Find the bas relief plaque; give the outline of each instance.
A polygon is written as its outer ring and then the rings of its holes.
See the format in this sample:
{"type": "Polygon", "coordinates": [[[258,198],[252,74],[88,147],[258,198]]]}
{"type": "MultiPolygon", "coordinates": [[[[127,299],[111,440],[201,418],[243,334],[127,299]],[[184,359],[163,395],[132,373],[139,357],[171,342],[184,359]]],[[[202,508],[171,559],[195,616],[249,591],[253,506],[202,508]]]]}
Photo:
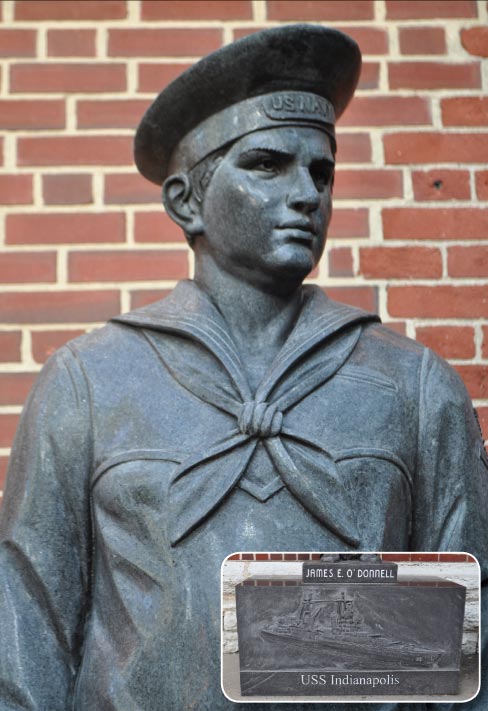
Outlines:
{"type": "MultiPolygon", "coordinates": [[[[466,588],[455,583],[439,579],[391,580],[381,583],[361,582],[360,570],[378,573],[381,565],[341,563],[343,576],[336,574],[334,583],[325,577],[312,583],[295,578],[250,578],[236,587],[241,689],[242,695],[407,695],[456,694],[459,686],[462,634],[466,588]],[[352,569],[357,579],[353,582],[347,581],[347,571],[352,569]]],[[[315,564],[304,564],[304,572],[314,570],[315,564]]],[[[392,563],[383,568],[391,575],[392,563]]]]}

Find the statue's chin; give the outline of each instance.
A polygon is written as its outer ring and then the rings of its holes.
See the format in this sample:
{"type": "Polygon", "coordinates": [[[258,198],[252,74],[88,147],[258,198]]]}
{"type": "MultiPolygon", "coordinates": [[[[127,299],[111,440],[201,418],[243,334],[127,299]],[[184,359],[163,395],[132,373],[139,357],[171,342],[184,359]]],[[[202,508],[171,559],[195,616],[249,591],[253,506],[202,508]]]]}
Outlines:
{"type": "Polygon", "coordinates": [[[299,288],[306,277],[310,274],[314,265],[298,265],[281,265],[267,274],[265,279],[262,280],[262,286],[266,291],[280,295],[284,295],[291,294],[299,288]]]}

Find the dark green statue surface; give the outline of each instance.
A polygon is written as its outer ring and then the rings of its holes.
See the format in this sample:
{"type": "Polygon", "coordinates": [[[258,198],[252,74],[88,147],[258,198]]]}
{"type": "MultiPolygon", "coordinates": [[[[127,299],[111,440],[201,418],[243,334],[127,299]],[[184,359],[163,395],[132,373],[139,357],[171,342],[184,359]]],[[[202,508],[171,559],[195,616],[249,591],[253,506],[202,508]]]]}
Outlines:
{"type": "Polygon", "coordinates": [[[484,579],[487,569],[487,458],[465,389],[455,372],[428,349],[383,327],[376,316],[330,300],[318,287],[301,285],[320,259],[330,218],[335,149],[334,122],[353,95],[361,65],[356,43],[337,31],[305,25],[286,26],[253,35],[222,49],[195,65],[160,94],[144,117],[136,135],[136,162],[143,175],[161,185],[167,212],[182,227],[195,253],[195,279],[180,283],[167,299],[112,320],[108,325],[65,346],[47,362],[26,405],[12,455],[1,526],[0,573],[0,711],[217,711],[234,708],[220,690],[220,562],[235,550],[403,551],[462,550],[478,556],[484,579]]]}

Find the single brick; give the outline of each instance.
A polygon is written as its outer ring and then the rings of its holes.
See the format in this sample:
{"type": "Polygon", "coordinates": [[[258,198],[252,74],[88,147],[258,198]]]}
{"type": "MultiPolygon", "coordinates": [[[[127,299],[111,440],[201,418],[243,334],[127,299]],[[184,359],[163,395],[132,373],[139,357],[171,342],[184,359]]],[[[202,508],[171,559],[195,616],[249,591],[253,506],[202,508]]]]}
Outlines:
{"type": "Polygon", "coordinates": [[[0,406],[10,406],[23,404],[32,386],[37,375],[36,373],[0,373],[0,406]]]}
{"type": "Polygon", "coordinates": [[[353,276],[354,274],[352,251],[349,247],[345,247],[341,248],[336,248],[330,249],[328,253],[329,271],[329,275],[333,277],[336,276],[353,276]]]}
{"type": "Polygon", "coordinates": [[[329,238],[336,238],[356,237],[360,238],[369,236],[369,211],[367,208],[349,209],[343,209],[339,208],[334,210],[329,230],[329,238]]]}
{"type": "Polygon", "coordinates": [[[165,29],[115,29],[109,30],[109,39],[108,52],[109,56],[133,57],[163,56],[200,56],[205,55],[219,48],[222,44],[222,31],[218,29],[165,29]]]}
{"type": "Polygon", "coordinates": [[[130,309],[137,309],[160,300],[166,297],[170,293],[171,289],[142,289],[140,290],[135,290],[130,292],[130,309]]]}
{"type": "Polygon", "coordinates": [[[484,399],[488,398],[488,368],[484,365],[454,365],[455,369],[461,377],[467,389],[469,394],[472,399],[484,399]]]}
{"type": "Polygon", "coordinates": [[[96,55],[96,48],[95,44],[96,36],[96,31],[93,29],[83,29],[79,28],[74,30],[60,29],[50,29],[47,33],[47,52],[48,56],[61,57],[91,57],[96,55]]]}
{"type": "Polygon", "coordinates": [[[469,172],[464,170],[450,170],[435,169],[427,171],[413,171],[412,176],[415,201],[462,200],[470,200],[470,179],[469,172]]]}
{"type": "Polygon", "coordinates": [[[151,101],[134,99],[132,100],[80,100],[77,104],[77,124],[78,128],[128,128],[135,129],[149,105],[151,101]]]}
{"type": "Polygon", "coordinates": [[[362,55],[378,55],[387,54],[389,49],[389,43],[387,30],[375,27],[358,27],[346,25],[336,28],[351,36],[357,42],[361,49],[362,55]]]}
{"type": "Polygon", "coordinates": [[[478,199],[483,200],[488,200],[488,171],[478,171],[475,176],[476,192],[478,199]]]}
{"type": "Polygon", "coordinates": [[[386,0],[386,17],[389,19],[416,19],[439,18],[452,18],[477,17],[477,5],[476,0],[434,0],[430,0],[427,2],[424,0],[386,0]]]}
{"type": "Polygon", "coordinates": [[[44,363],[53,353],[67,342],[84,334],[86,331],[80,329],[64,330],[31,331],[32,350],[32,354],[35,361],[39,363],[44,363]]]}
{"type": "Polygon", "coordinates": [[[0,334],[0,362],[19,362],[21,358],[21,341],[22,335],[20,331],[2,331],[0,334]]]}
{"type": "Polygon", "coordinates": [[[474,558],[468,554],[460,553],[439,553],[439,558],[441,562],[470,562],[474,558]]]}
{"type": "Polygon", "coordinates": [[[112,242],[125,242],[125,216],[120,213],[72,213],[63,213],[21,214],[12,214],[7,216],[6,227],[6,244],[60,244],[112,242]]]}
{"type": "Polygon", "coordinates": [[[488,318],[488,302],[486,286],[458,286],[442,285],[440,286],[392,286],[388,288],[388,313],[393,317],[434,318],[488,318]]]}
{"type": "Polygon", "coordinates": [[[234,0],[230,2],[223,2],[219,0],[206,0],[202,2],[198,0],[186,0],[182,2],[174,2],[174,0],[142,0],[141,7],[141,20],[200,20],[244,20],[253,19],[252,4],[250,0],[234,0]]]}
{"type": "Polygon", "coordinates": [[[55,20],[60,21],[69,20],[73,21],[84,20],[111,20],[124,19],[127,15],[127,5],[126,0],[103,0],[103,2],[95,2],[91,0],[49,0],[16,0],[15,5],[15,20],[31,20],[46,21],[55,20]]]}
{"type": "Polygon", "coordinates": [[[423,163],[488,163],[488,133],[470,134],[456,134],[429,132],[413,132],[384,135],[383,140],[386,164],[423,163]]]}
{"type": "Polygon", "coordinates": [[[370,0],[349,0],[345,2],[341,0],[302,0],[298,2],[294,0],[267,0],[267,20],[295,20],[304,21],[315,20],[320,21],[327,20],[331,21],[352,20],[374,20],[374,3],[370,0]]]}
{"type": "Polygon", "coordinates": [[[145,179],[139,173],[128,173],[124,174],[117,173],[105,175],[104,192],[104,203],[110,204],[161,203],[161,187],[156,185],[145,179]]]}
{"type": "Polygon", "coordinates": [[[20,175],[2,174],[0,177],[0,204],[7,205],[31,204],[33,200],[32,185],[32,175],[20,175]]]}
{"type": "Polygon", "coordinates": [[[34,253],[26,252],[10,252],[4,250],[0,262],[0,281],[7,283],[15,283],[44,282],[48,283],[56,281],[56,252],[38,252],[34,253]]]}
{"type": "Polygon", "coordinates": [[[416,328],[416,339],[446,359],[472,359],[475,355],[474,330],[471,326],[425,326],[416,328]]]}
{"type": "Polygon", "coordinates": [[[481,429],[482,430],[484,441],[488,440],[488,407],[477,407],[476,409],[477,411],[481,429]]]}
{"type": "Polygon", "coordinates": [[[371,143],[370,136],[365,133],[347,133],[339,131],[337,137],[337,159],[339,164],[352,163],[360,163],[371,162],[371,143]]]}
{"type": "Polygon", "coordinates": [[[8,448],[12,445],[20,417],[20,415],[14,414],[0,414],[0,447],[4,448],[8,448]]]}
{"type": "Polygon", "coordinates": [[[358,85],[358,89],[362,90],[377,89],[379,86],[379,73],[380,65],[376,62],[363,62],[361,69],[361,72],[358,85]]]}
{"type": "Polygon", "coordinates": [[[35,30],[7,29],[0,29],[0,57],[36,57],[36,34],[35,30]]]}
{"type": "Polygon", "coordinates": [[[445,31],[443,28],[431,27],[399,27],[399,41],[401,53],[406,55],[445,54],[447,50],[445,31]]]}
{"type": "Polygon", "coordinates": [[[376,169],[378,170],[337,170],[335,174],[334,193],[334,199],[367,199],[403,197],[403,175],[401,171],[376,169]]]}
{"type": "Polygon", "coordinates": [[[119,290],[97,290],[46,292],[0,292],[0,309],[4,323],[28,324],[33,323],[64,323],[68,324],[79,323],[104,322],[120,312],[120,299],[119,290]]]}
{"type": "Polygon", "coordinates": [[[19,166],[94,165],[133,165],[132,136],[95,136],[71,136],[18,138],[18,162],[19,166]]]}
{"type": "Polygon", "coordinates": [[[349,304],[366,310],[372,312],[377,312],[378,307],[377,292],[377,288],[369,286],[358,286],[356,287],[328,287],[324,290],[329,297],[335,300],[349,304]]]}
{"type": "Polygon", "coordinates": [[[113,282],[155,280],[168,279],[172,280],[188,278],[188,256],[186,248],[181,250],[149,250],[74,252],[69,255],[68,264],[69,279],[73,282],[113,282]]]}
{"type": "Polygon", "coordinates": [[[182,229],[174,222],[161,209],[156,212],[140,212],[135,214],[134,238],[136,242],[147,243],[156,243],[163,242],[167,243],[176,242],[185,242],[186,240],[182,229]]]}
{"type": "Polygon", "coordinates": [[[340,120],[341,126],[373,126],[414,125],[431,124],[431,113],[429,101],[422,97],[367,96],[357,96],[348,107],[340,120]]]}
{"type": "Polygon", "coordinates": [[[488,126],[488,97],[459,97],[441,99],[442,121],[445,126],[488,126]]]}
{"type": "Polygon", "coordinates": [[[472,88],[476,89],[481,88],[481,74],[479,62],[461,63],[450,63],[413,61],[400,63],[390,63],[388,67],[389,85],[391,89],[433,89],[456,88],[467,89],[472,88]]]}
{"type": "Polygon", "coordinates": [[[178,76],[191,66],[191,64],[185,63],[139,63],[138,70],[138,85],[137,90],[140,92],[160,92],[171,82],[178,76]]]}
{"type": "Polygon", "coordinates": [[[461,41],[464,48],[472,55],[484,57],[488,57],[488,26],[484,26],[480,27],[474,27],[467,29],[461,29],[461,41]]]}
{"type": "Polygon", "coordinates": [[[437,278],[442,276],[442,259],[440,251],[436,248],[418,247],[375,247],[360,248],[360,273],[367,278],[383,279],[406,278],[437,278]]]}
{"type": "Polygon", "coordinates": [[[462,246],[450,247],[448,250],[448,272],[450,276],[457,277],[481,277],[488,278],[488,245],[476,245],[472,246],[462,246]]]}
{"type": "MultiPolygon", "coordinates": [[[[0,490],[3,490],[5,486],[7,473],[8,464],[9,458],[4,456],[0,456],[0,490]]],[[[0,502],[1,504],[1,499],[0,502]]]]}
{"type": "MultiPolygon", "coordinates": [[[[484,325],[483,327],[482,325],[482,356],[484,359],[488,359],[488,325],[484,325]]],[[[487,415],[488,413],[488,407],[487,409],[487,415]]]]}
{"type": "Polygon", "coordinates": [[[48,174],[43,176],[42,183],[43,200],[46,205],[80,204],[91,204],[93,201],[92,188],[92,179],[91,175],[79,174],[60,174],[54,175],[48,174]]]}
{"type": "Polygon", "coordinates": [[[488,210],[476,208],[384,208],[382,214],[384,239],[438,239],[442,240],[479,239],[483,240],[488,239],[488,210]]]}
{"type": "Polygon", "coordinates": [[[126,90],[126,68],[125,64],[105,63],[46,63],[26,64],[11,65],[10,77],[11,89],[13,93],[24,92],[41,93],[46,92],[80,93],[120,92],[126,90]]]}
{"type": "Polygon", "coordinates": [[[27,130],[31,130],[49,129],[53,128],[57,129],[65,127],[65,102],[61,100],[17,100],[5,99],[7,100],[0,100],[0,129],[27,130]]]}

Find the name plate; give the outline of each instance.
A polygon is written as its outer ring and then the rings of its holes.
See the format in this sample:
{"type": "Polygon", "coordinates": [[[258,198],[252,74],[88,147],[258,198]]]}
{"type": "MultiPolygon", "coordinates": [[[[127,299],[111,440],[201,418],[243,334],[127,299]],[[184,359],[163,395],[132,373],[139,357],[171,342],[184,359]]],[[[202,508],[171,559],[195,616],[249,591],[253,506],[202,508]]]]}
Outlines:
{"type": "Polygon", "coordinates": [[[302,583],[325,583],[389,583],[396,582],[397,578],[397,564],[386,562],[344,561],[338,563],[316,562],[304,562],[302,569],[302,583]]]}

